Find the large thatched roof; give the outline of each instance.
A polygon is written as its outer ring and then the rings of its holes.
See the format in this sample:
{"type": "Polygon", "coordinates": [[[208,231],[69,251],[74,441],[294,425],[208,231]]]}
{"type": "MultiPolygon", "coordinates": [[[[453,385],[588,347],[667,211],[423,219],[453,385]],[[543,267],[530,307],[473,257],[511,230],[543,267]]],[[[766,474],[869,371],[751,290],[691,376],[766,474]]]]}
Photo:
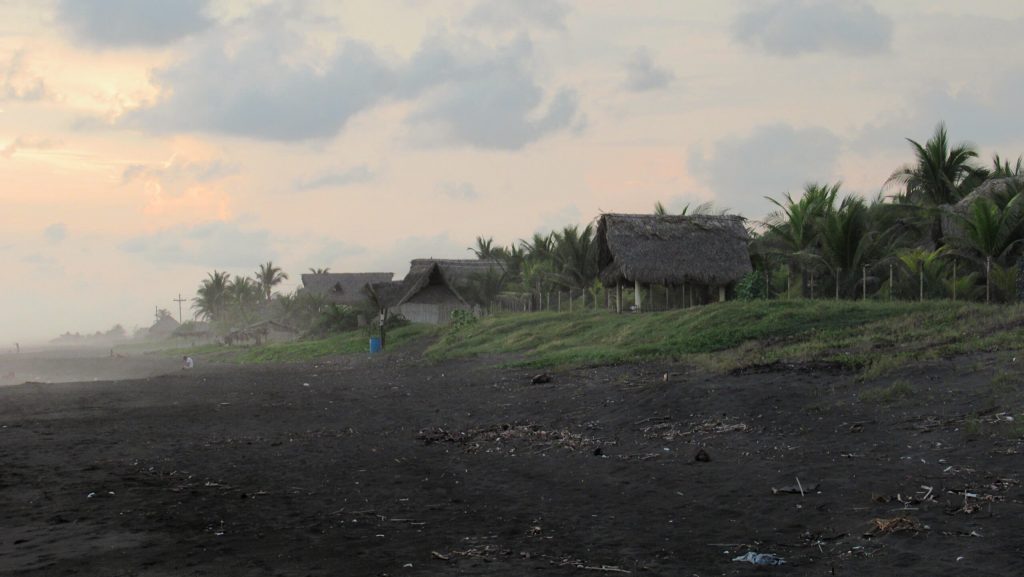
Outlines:
{"type": "MultiPolygon", "coordinates": [[[[377,302],[388,308],[393,308],[415,299],[422,302],[427,302],[455,300],[462,304],[468,304],[453,285],[450,278],[441,263],[445,261],[436,261],[428,259],[415,260],[410,271],[403,281],[373,283],[369,284],[369,290],[375,297],[377,302]]],[[[477,262],[475,261],[447,261],[448,262],[477,262]]]]}
{"type": "Polygon", "coordinates": [[[1008,198],[1019,192],[1024,192],[1024,177],[991,178],[978,186],[970,193],[954,205],[946,207],[947,211],[942,215],[942,228],[944,237],[959,238],[964,236],[964,229],[963,220],[969,216],[971,207],[978,199],[984,199],[995,202],[998,197],[1008,198]]]}
{"type": "Polygon", "coordinates": [[[748,249],[748,236],[742,217],[730,215],[653,215],[605,214],[600,217],[596,235],[598,246],[598,264],[602,282],[608,287],[620,282],[633,282],[677,285],[685,283],[708,285],[727,285],[735,282],[752,270],[748,249]]]}
{"type": "Polygon", "coordinates": [[[454,285],[459,286],[466,284],[475,276],[485,274],[490,271],[505,272],[502,263],[496,260],[462,259],[413,259],[411,263],[410,270],[407,278],[427,270],[435,264],[439,266],[448,282],[454,285]]]}
{"type": "Polygon", "coordinates": [[[332,303],[353,305],[362,302],[366,297],[364,289],[368,284],[392,281],[393,273],[327,273],[325,274],[301,274],[304,290],[326,297],[332,303]]]}

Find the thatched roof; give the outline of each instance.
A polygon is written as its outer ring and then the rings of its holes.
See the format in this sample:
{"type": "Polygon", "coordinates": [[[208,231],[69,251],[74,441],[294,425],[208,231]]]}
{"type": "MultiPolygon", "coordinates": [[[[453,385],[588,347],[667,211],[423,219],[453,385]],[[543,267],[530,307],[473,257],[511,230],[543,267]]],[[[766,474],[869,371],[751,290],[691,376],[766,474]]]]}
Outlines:
{"type": "Polygon", "coordinates": [[[494,260],[464,259],[413,259],[411,264],[409,273],[406,278],[425,271],[435,264],[441,268],[448,282],[454,285],[459,286],[466,284],[475,276],[485,274],[492,270],[499,272],[504,272],[504,266],[500,261],[494,260]]]}
{"type": "Polygon", "coordinates": [[[325,274],[301,274],[304,290],[326,297],[331,303],[352,305],[361,303],[366,297],[364,289],[368,284],[392,281],[393,273],[327,273],[325,274]]]}
{"type": "Polygon", "coordinates": [[[180,325],[177,320],[170,316],[161,316],[148,330],[148,334],[152,336],[170,336],[180,325]]]}
{"type": "Polygon", "coordinates": [[[407,285],[402,281],[387,281],[389,282],[370,283],[367,287],[368,292],[372,295],[376,302],[386,308],[390,308],[398,305],[407,291],[407,285]]]}
{"type": "Polygon", "coordinates": [[[1024,177],[991,178],[978,186],[970,193],[954,205],[945,207],[949,210],[942,217],[942,228],[944,237],[963,237],[963,219],[969,216],[971,206],[978,200],[983,198],[992,201],[1001,196],[1010,197],[1019,192],[1024,192],[1024,177]]]}
{"type": "Polygon", "coordinates": [[[726,285],[734,283],[752,270],[748,248],[748,236],[742,217],[730,215],[655,215],[605,214],[600,217],[595,240],[598,244],[598,264],[602,282],[609,287],[621,281],[673,285],[688,283],[707,285],[726,285]]]}
{"type": "MultiPolygon", "coordinates": [[[[442,301],[454,299],[463,304],[468,304],[451,282],[440,261],[435,261],[427,259],[421,259],[414,261],[410,272],[403,281],[393,282],[371,283],[368,288],[376,297],[377,302],[388,308],[393,308],[410,301],[419,295],[417,301],[424,302],[442,301]]],[[[472,262],[470,261],[455,261],[459,262],[472,262]]]]}

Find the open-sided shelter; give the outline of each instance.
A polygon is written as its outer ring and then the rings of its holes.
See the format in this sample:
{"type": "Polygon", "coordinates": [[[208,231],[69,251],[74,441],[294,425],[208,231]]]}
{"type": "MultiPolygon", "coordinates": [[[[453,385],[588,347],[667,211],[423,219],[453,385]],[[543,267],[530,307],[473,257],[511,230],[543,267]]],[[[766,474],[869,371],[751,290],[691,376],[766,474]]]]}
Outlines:
{"type": "Polygon", "coordinates": [[[728,289],[752,270],[748,247],[749,237],[742,217],[731,215],[683,215],[605,214],[600,217],[596,235],[598,246],[598,267],[602,283],[608,287],[617,287],[620,311],[622,284],[632,284],[635,289],[636,307],[641,308],[642,285],[659,285],[682,288],[685,303],[698,303],[725,299],[728,289]]]}

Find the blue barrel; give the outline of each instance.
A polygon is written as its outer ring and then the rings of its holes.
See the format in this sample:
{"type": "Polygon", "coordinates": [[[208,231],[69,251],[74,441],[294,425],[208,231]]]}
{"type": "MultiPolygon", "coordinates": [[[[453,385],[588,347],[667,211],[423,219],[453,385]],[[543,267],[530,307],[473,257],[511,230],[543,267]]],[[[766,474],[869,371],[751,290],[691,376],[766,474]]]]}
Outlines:
{"type": "Polygon", "coordinates": [[[381,339],[378,337],[370,337],[369,342],[369,353],[376,353],[380,352],[382,348],[381,343],[381,339]]]}

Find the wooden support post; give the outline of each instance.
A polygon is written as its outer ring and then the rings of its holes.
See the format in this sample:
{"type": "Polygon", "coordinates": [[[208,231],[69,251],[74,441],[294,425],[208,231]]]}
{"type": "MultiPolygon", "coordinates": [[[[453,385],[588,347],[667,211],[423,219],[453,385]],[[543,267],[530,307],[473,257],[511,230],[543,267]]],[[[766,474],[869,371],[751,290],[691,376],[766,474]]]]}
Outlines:
{"type": "Polygon", "coordinates": [[[839,301],[840,274],[842,269],[837,267],[836,275],[835,300],[839,301]]]}
{"type": "Polygon", "coordinates": [[[642,299],[641,294],[642,290],[640,282],[637,279],[634,283],[634,304],[637,312],[640,312],[642,309],[642,299]]]}
{"type": "Polygon", "coordinates": [[[726,300],[726,288],[724,285],[720,285],[719,288],[719,302],[725,302],[726,300]]]}
{"type": "Polygon", "coordinates": [[[889,294],[888,296],[890,301],[892,300],[893,290],[893,284],[894,280],[893,273],[893,266],[891,263],[889,266],[889,294]]]}
{"type": "Polygon", "coordinates": [[[622,313],[622,290],[621,279],[616,284],[616,313],[622,313]]]}

